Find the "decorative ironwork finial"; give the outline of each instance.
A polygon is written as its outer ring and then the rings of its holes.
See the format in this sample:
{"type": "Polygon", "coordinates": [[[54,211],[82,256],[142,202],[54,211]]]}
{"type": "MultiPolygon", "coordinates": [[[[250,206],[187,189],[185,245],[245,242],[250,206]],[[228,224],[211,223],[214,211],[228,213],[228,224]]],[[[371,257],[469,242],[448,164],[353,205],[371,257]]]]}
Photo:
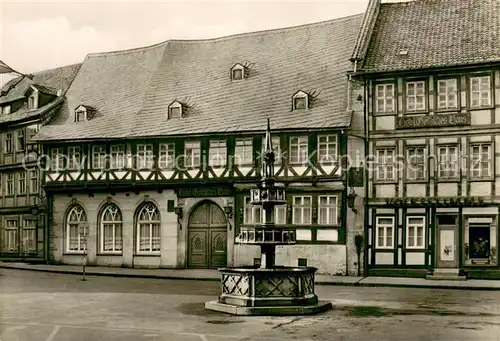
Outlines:
{"type": "Polygon", "coordinates": [[[267,122],[267,128],[265,138],[265,148],[263,158],[263,174],[262,174],[264,179],[269,178],[274,176],[274,168],[275,156],[272,144],[271,131],[270,124],[270,120],[268,117],[267,122]]]}

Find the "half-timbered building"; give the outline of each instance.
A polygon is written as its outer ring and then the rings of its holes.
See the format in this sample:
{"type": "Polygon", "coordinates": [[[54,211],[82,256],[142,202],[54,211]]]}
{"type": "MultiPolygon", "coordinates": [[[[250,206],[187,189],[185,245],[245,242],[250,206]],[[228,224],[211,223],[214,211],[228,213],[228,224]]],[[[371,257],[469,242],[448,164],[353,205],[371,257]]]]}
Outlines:
{"type": "Polygon", "coordinates": [[[152,46],[123,51],[88,54],[66,96],[66,100],[52,121],[41,129],[36,138],[42,143],[45,168],[44,187],[47,192],[52,219],[50,229],[50,252],[53,261],[80,265],[83,253],[87,255],[89,264],[134,267],[213,268],[224,266],[254,265],[260,258],[258,247],[237,245],[240,226],[262,223],[263,215],[260,207],[250,205],[249,191],[261,178],[260,154],[268,117],[273,131],[273,145],[277,154],[275,173],[278,180],[286,185],[287,204],[276,208],[276,224],[296,226],[297,245],[277,249],[277,264],[317,266],[322,273],[340,274],[357,273],[357,259],[353,236],[363,232],[362,179],[347,174],[347,154],[363,146],[362,140],[348,136],[353,114],[346,72],[351,68],[349,58],[363,17],[358,15],[314,24],[207,40],[169,41],[152,46]]]}
{"type": "Polygon", "coordinates": [[[15,78],[8,82],[2,87],[0,95],[0,138],[1,142],[0,153],[0,259],[4,260],[13,259],[23,259],[33,261],[42,261],[46,259],[46,255],[44,246],[47,236],[45,227],[47,218],[45,200],[40,184],[41,173],[37,166],[36,149],[36,145],[32,145],[30,139],[38,130],[41,124],[49,120],[63,101],[63,94],[67,89],[78,69],[79,64],[38,72],[32,75],[15,78]]]}
{"type": "Polygon", "coordinates": [[[353,58],[355,64],[354,77],[365,84],[366,123],[368,154],[367,165],[370,169],[367,192],[366,237],[366,262],[369,274],[428,276],[435,278],[457,279],[483,277],[500,277],[497,249],[499,244],[500,162],[500,2],[496,0],[421,0],[395,3],[370,2],[363,24],[362,39],[356,47],[353,58]]]}

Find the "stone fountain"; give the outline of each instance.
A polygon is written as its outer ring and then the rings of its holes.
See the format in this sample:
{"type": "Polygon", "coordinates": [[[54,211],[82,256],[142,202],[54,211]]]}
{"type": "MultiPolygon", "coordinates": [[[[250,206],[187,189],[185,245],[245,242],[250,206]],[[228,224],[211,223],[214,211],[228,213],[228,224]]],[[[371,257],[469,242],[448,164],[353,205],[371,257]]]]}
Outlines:
{"type": "Polygon", "coordinates": [[[275,254],[277,245],[291,245],[296,243],[295,227],[275,226],[275,206],[286,204],[285,185],[276,182],[274,175],[274,168],[275,156],[272,145],[271,138],[270,123],[268,118],[268,125],[265,138],[265,150],[263,156],[262,178],[256,189],[252,189],[250,195],[252,204],[263,206],[263,221],[260,226],[248,227],[242,227],[239,236],[239,243],[249,245],[260,245],[261,251],[261,258],[260,267],[220,268],[222,292],[218,300],[205,303],[205,308],[235,315],[298,315],[319,313],[332,308],[332,303],[323,301],[319,301],[314,292],[314,277],[317,269],[312,267],[287,267],[275,265],[275,254]]]}

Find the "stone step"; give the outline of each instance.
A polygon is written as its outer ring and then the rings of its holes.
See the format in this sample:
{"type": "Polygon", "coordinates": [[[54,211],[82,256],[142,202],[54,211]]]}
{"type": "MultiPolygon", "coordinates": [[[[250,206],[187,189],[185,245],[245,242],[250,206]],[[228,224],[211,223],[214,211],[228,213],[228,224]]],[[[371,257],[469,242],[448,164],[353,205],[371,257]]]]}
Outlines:
{"type": "Polygon", "coordinates": [[[435,270],[434,268],[433,274],[454,275],[458,275],[459,273],[459,269],[453,268],[436,268],[435,270]]]}
{"type": "Polygon", "coordinates": [[[432,275],[428,275],[427,274],[426,279],[431,280],[443,280],[460,281],[464,281],[466,280],[466,276],[462,276],[447,274],[448,275],[436,274],[432,275]]]}

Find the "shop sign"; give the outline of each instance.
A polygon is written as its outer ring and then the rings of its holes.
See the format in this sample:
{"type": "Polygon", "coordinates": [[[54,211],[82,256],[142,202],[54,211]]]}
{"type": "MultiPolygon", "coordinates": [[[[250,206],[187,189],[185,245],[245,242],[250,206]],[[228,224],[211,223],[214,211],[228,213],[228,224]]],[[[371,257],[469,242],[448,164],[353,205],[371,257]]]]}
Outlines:
{"type": "Polygon", "coordinates": [[[450,126],[462,126],[471,125],[471,118],[470,113],[456,113],[458,114],[435,115],[413,116],[408,116],[398,117],[396,123],[396,129],[421,128],[441,127],[450,126]]]}
{"type": "Polygon", "coordinates": [[[179,197],[213,197],[232,196],[233,192],[231,188],[217,187],[209,187],[205,188],[181,188],[177,189],[177,193],[179,197]]]}
{"type": "Polygon", "coordinates": [[[410,197],[401,197],[397,198],[388,198],[385,200],[387,205],[392,205],[401,207],[430,206],[480,206],[484,205],[484,199],[481,197],[410,197]]]}

